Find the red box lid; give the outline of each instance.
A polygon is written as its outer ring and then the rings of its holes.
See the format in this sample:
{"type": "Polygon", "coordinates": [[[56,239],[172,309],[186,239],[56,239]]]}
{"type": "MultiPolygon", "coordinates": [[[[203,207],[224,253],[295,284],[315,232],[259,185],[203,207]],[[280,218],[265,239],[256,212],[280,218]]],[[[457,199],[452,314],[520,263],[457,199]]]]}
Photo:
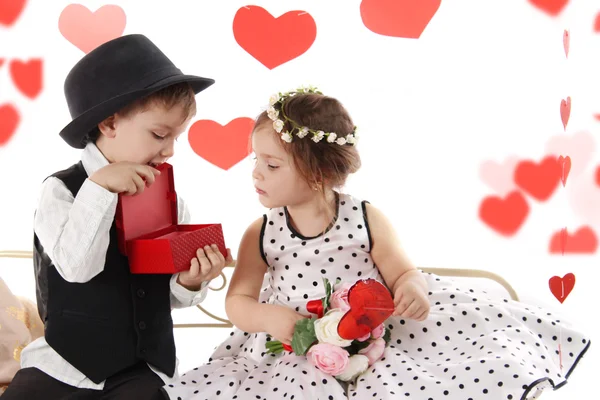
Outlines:
{"type": "Polygon", "coordinates": [[[174,186],[173,166],[167,163],[163,163],[156,168],[162,173],[156,177],[155,182],[144,190],[141,194],[130,196],[119,194],[118,204],[115,217],[119,240],[119,246],[122,253],[126,255],[127,251],[126,243],[143,235],[152,233],[178,224],[177,198],[174,186]]]}

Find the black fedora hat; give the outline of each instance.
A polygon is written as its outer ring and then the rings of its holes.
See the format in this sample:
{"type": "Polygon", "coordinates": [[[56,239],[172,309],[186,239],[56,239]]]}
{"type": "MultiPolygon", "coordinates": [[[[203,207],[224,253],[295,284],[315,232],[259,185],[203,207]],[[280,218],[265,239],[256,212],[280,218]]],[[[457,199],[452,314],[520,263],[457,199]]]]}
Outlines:
{"type": "Polygon", "coordinates": [[[188,82],[196,94],[215,83],[213,79],[183,74],[159,48],[143,35],[133,34],[116,38],[101,45],[83,57],[70,71],[65,81],[64,90],[72,121],[60,132],[60,136],[72,147],[80,149],[86,147],[82,139],[105,119],[134,101],[173,84],[188,82]]]}

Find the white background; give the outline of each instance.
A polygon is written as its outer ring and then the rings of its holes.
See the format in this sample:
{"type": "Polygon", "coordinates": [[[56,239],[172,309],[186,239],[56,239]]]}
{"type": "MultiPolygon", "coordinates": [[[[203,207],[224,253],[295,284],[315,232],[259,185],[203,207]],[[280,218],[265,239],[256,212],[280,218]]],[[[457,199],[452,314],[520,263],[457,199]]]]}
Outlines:
{"type": "MultiPolygon", "coordinates": [[[[360,18],[360,0],[316,1],[194,1],[147,2],[129,0],[111,2],[122,7],[128,17],[125,33],[146,33],[184,72],[214,78],[218,83],[198,96],[198,119],[211,119],[224,125],[236,117],[254,117],[266,107],[270,94],[310,83],[345,103],[360,130],[363,168],[351,178],[344,190],[381,208],[393,222],[407,252],[417,266],[485,269],[500,274],[512,284],[523,300],[558,310],[593,339],[597,338],[599,253],[584,255],[551,255],[548,251],[550,236],[564,227],[574,230],[583,225],[591,225],[600,233],[600,187],[593,187],[593,173],[599,164],[600,122],[593,117],[600,112],[599,58],[600,36],[593,28],[600,4],[583,0],[571,0],[558,17],[552,17],[523,0],[445,0],[419,40],[380,36],[367,29],[360,18]],[[572,158],[573,168],[565,188],[561,185],[546,203],[526,196],[531,212],[520,230],[512,237],[500,236],[478,219],[479,202],[487,195],[502,195],[481,179],[480,168],[488,160],[502,162],[510,156],[540,161],[556,137],[573,138],[578,134],[592,145],[562,144],[557,148],[572,158]],[[310,12],[317,25],[317,39],[306,53],[270,71],[236,43],[231,26],[238,8],[251,4],[262,6],[276,17],[292,9],[310,12]],[[571,272],[576,275],[575,289],[561,305],[547,288],[549,278],[571,272]],[[572,113],[565,132],[559,114],[560,99],[572,96],[572,113]],[[564,57],[563,30],[571,30],[570,57],[564,57]],[[580,204],[587,201],[598,205],[594,214],[580,204]]],[[[58,29],[59,15],[70,2],[30,0],[19,20],[11,28],[0,27],[0,58],[8,59],[0,71],[0,105],[13,102],[23,117],[15,136],[0,149],[0,249],[32,249],[32,220],[41,181],[48,175],[78,161],[79,153],[61,140],[57,134],[70,120],[62,90],[65,75],[84,53],[66,40],[58,29]],[[34,100],[25,97],[12,85],[7,61],[43,57],[43,92],[34,100]]],[[[197,156],[183,135],[171,161],[175,168],[177,190],[189,203],[195,223],[222,222],[227,243],[235,255],[241,235],[249,223],[264,212],[252,188],[249,157],[226,172],[197,156]]],[[[178,329],[177,334],[181,373],[206,361],[213,347],[228,335],[227,329],[178,329]]],[[[593,381],[598,352],[593,345],[565,388],[542,396],[549,399],[578,398],[596,389],[593,381]]],[[[31,261],[1,261],[0,275],[16,293],[34,297],[31,261]]],[[[203,306],[223,317],[223,294],[211,293],[203,306]]],[[[176,322],[196,322],[200,313],[193,309],[174,312],[176,322]]],[[[82,1],[92,12],[105,4],[100,1],[82,1]]]]}

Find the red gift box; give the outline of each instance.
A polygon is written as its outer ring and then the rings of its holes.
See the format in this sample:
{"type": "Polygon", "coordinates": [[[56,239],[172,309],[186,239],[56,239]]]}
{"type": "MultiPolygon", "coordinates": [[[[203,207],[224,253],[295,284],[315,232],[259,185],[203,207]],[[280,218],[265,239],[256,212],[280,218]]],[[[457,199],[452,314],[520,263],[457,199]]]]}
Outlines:
{"type": "Polygon", "coordinates": [[[173,167],[166,162],[157,167],[161,173],[150,187],[146,187],[141,194],[130,196],[119,194],[116,215],[116,225],[121,253],[128,257],[131,272],[137,274],[171,274],[189,269],[192,258],[196,256],[197,249],[207,245],[216,244],[223,256],[227,255],[221,224],[178,225],[177,197],[174,186],[173,167]]]}

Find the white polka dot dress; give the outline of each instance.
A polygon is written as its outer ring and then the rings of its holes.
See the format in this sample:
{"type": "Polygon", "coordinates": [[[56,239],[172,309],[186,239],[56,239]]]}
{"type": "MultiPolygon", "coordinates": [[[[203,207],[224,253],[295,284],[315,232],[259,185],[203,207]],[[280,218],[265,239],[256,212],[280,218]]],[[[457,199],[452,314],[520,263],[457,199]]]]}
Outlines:
{"type": "MultiPolygon", "coordinates": [[[[535,399],[543,390],[561,387],[589,346],[589,339],[545,310],[506,299],[490,298],[485,292],[457,285],[452,279],[424,273],[429,286],[430,316],[423,322],[392,317],[385,323],[391,331],[391,339],[382,357],[354,382],[344,385],[310,365],[304,356],[296,356],[286,352],[278,355],[266,354],[266,333],[250,334],[234,329],[223,343],[217,347],[207,363],[184,374],[178,382],[164,387],[170,399],[185,400],[224,399],[259,400],[397,399],[402,398],[424,400],[535,399]],[[558,342],[562,342],[562,369],[559,361],[558,342]]],[[[339,278],[344,282],[372,278],[383,281],[369,254],[371,245],[369,227],[364,215],[364,202],[346,194],[339,194],[335,221],[325,233],[316,237],[303,237],[291,227],[286,208],[272,209],[265,215],[261,243],[261,252],[268,267],[260,297],[263,302],[285,305],[307,316],[306,302],[324,296],[323,276],[334,282],[339,278]]]]}

